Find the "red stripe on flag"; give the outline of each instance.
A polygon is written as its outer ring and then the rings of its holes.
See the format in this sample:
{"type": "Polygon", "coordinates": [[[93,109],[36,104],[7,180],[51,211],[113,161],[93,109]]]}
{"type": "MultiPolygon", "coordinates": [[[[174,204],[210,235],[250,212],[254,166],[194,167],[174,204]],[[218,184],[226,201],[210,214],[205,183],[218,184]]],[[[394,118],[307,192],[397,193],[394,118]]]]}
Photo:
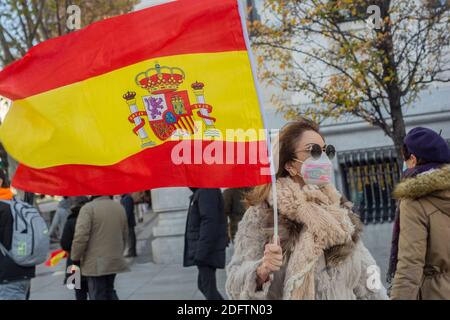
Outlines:
{"type": "Polygon", "coordinates": [[[179,0],[173,2],[104,20],[93,24],[80,31],[46,41],[34,47],[20,60],[5,68],[0,74],[0,94],[13,100],[20,99],[80,81],[149,59],[166,56],[194,53],[207,53],[246,50],[238,9],[237,0],[223,0],[219,1],[203,0],[179,0]]]}
{"type": "Polygon", "coordinates": [[[195,123],[194,122],[193,118],[192,117],[188,117],[189,120],[194,131],[194,132],[199,128],[197,128],[195,123]]]}
{"type": "Polygon", "coordinates": [[[188,122],[192,128],[194,133],[197,129],[193,120],[192,117],[188,116],[190,117],[187,117],[188,122]]]}
{"type": "Polygon", "coordinates": [[[228,142],[223,143],[223,157],[224,164],[205,164],[202,154],[211,141],[197,141],[191,145],[191,161],[195,162],[195,151],[200,150],[199,157],[203,164],[187,164],[177,165],[172,162],[171,156],[172,148],[179,142],[171,141],[157,147],[147,149],[114,165],[108,166],[66,165],[42,169],[34,169],[23,165],[19,166],[13,180],[13,186],[24,191],[50,195],[65,195],[69,196],[82,195],[112,195],[145,190],[161,187],[178,187],[182,186],[199,187],[239,187],[260,185],[270,182],[270,175],[261,175],[261,169],[268,169],[266,146],[266,141],[238,143],[228,142]],[[231,153],[226,154],[230,147],[234,148],[234,164],[226,164],[226,156],[231,157],[231,153]],[[243,154],[244,164],[237,164],[239,148],[243,154]],[[261,160],[254,152],[262,153],[261,160]],[[250,161],[250,151],[255,162],[250,161]]]}
{"type": "Polygon", "coordinates": [[[183,123],[185,123],[187,126],[190,133],[190,134],[194,134],[194,130],[189,121],[189,117],[182,117],[179,119],[182,119],[183,123]]]}
{"type": "Polygon", "coordinates": [[[183,130],[184,129],[186,132],[188,130],[184,122],[182,117],[181,116],[178,122],[181,124],[183,130]]]}

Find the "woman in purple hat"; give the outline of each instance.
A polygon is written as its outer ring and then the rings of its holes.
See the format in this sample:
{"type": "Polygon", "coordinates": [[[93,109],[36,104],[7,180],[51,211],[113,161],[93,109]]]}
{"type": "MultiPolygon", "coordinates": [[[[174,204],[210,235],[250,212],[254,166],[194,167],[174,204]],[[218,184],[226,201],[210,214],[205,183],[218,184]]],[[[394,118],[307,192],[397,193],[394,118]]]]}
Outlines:
{"type": "Polygon", "coordinates": [[[403,153],[407,168],[404,174],[404,180],[395,188],[394,197],[399,199],[400,217],[400,227],[397,258],[395,262],[396,268],[391,294],[391,299],[450,299],[450,149],[447,142],[437,133],[427,128],[418,127],[411,130],[405,138],[404,143],[403,153]]]}

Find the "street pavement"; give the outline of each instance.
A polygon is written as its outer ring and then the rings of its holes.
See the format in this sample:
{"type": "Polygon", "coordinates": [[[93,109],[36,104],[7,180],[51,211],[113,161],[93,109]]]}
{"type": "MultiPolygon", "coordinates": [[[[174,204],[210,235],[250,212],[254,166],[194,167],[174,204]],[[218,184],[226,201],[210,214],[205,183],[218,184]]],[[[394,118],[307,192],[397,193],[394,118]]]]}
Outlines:
{"type": "MultiPolygon", "coordinates": [[[[137,225],[137,244],[139,256],[135,259],[128,259],[131,271],[117,276],[116,281],[116,288],[119,298],[123,300],[200,300],[204,298],[197,288],[197,271],[196,267],[185,268],[178,264],[170,264],[164,265],[152,263],[150,254],[151,232],[151,227],[155,219],[155,215],[150,213],[145,216],[144,223],[137,225]]],[[[74,292],[63,285],[65,261],[61,261],[58,266],[50,268],[40,265],[37,269],[37,277],[32,280],[30,300],[74,300],[74,292]]],[[[385,223],[366,226],[363,236],[363,240],[375,258],[381,269],[381,278],[384,283],[388,263],[392,224],[385,223]]],[[[224,270],[217,270],[217,281],[219,290],[225,298],[225,288],[226,274],[224,270]]],[[[231,258],[233,250],[231,246],[227,251],[227,262],[231,258]]]]}

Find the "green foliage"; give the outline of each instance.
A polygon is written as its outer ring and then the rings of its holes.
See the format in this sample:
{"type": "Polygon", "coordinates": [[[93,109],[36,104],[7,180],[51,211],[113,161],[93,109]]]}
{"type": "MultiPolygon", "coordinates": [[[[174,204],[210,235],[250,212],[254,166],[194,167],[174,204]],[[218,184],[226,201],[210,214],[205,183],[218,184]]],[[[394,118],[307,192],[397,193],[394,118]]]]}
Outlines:
{"type": "Polygon", "coordinates": [[[70,1],[64,0],[2,0],[0,3],[0,65],[4,66],[25,55],[30,48],[40,42],[71,32],[67,27],[67,22],[68,16],[67,9],[69,5],[78,5],[81,9],[81,27],[84,27],[96,21],[109,17],[125,13],[131,11],[138,0],[74,0],[70,1]]]}

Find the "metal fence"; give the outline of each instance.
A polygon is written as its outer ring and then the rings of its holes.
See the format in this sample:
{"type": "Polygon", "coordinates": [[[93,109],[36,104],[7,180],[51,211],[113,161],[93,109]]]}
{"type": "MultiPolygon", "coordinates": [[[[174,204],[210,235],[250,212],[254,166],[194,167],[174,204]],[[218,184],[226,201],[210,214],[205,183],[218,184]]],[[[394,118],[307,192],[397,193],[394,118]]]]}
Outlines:
{"type": "Polygon", "coordinates": [[[383,147],[377,148],[342,152],[338,153],[338,160],[342,174],[344,193],[348,199],[352,201],[364,224],[390,222],[395,218],[396,202],[391,196],[392,192],[400,177],[401,169],[398,165],[396,153],[394,147],[383,147]]]}

